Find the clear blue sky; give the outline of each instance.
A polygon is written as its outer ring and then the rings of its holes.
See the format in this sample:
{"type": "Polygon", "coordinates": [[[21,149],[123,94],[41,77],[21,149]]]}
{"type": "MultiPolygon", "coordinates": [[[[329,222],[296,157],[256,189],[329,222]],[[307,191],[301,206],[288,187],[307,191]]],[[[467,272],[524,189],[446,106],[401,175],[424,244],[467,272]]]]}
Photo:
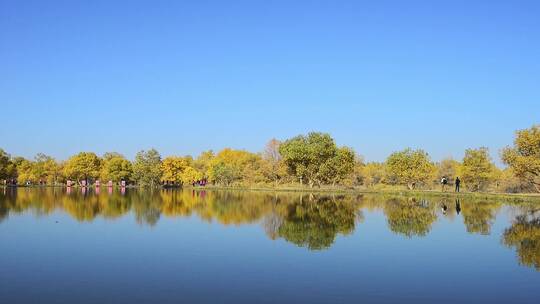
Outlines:
{"type": "Polygon", "coordinates": [[[203,150],[229,147],[260,151],[271,137],[282,139],[313,130],[332,133],[338,144],[351,146],[368,160],[383,160],[392,152],[406,147],[423,148],[436,160],[449,156],[459,159],[467,147],[488,146],[495,158],[500,148],[512,142],[514,131],[540,122],[540,1],[48,1],[0,0],[0,146],[12,154],[30,157],[40,151],[62,160],[79,151],[119,151],[131,159],[138,150],[154,147],[164,155],[196,155],[203,150]]]}

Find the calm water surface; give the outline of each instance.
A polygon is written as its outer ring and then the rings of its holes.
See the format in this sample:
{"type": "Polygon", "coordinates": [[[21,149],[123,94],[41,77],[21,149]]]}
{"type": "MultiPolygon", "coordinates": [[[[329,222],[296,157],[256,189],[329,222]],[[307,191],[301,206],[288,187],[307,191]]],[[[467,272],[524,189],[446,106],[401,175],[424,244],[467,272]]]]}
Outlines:
{"type": "Polygon", "coordinates": [[[0,189],[0,302],[5,303],[357,303],[413,302],[418,303],[472,303],[485,302],[540,303],[540,203],[510,203],[502,200],[470,201],[464,199],[361,195],[316,195],[291,193],[208,191],[170,191],[108,190],[82,192],[78,189],[19,189],[0,189]]]}

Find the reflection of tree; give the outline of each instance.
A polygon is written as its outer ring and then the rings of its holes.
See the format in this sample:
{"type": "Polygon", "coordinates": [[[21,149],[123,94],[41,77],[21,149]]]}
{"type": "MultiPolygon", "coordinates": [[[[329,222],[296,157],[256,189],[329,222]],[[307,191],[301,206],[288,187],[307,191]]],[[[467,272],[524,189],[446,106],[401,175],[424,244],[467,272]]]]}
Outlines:
{"type": "Polygon", "coordinates": [[[263,227],[265,231],[266,234],[270,239],[275,240],[279,237],[279,229],[283,223],[283,219],[280,215],[275,212],[272,212],[265,216],[265,217],[263,221],[263,227]]]}
{"type": "Polygon", "coordinates": [[[500,203],[490,202],[476,202],[472,202],[464,203],[462,207],[462,213],[467,232],[472,233],[476,233],[486,235],[490,234],[491,227],[495,219],[496,213],[500,207],[500,203]]]}
{"type": "Polygon", "coordinates": [[[432,207],[428,202],[424,201],[419,202],[413,199],[409,200],[402,200],[394,198],[387,201],[384,206],[384,211],[387,217],[388,224],[391,231],[402,234],[408,237],[417,236],[424,236],[428,234],[437,217],[432,207]]]}
{"type": "Polygon", "coordinates": [[[9,210],[5,196],[0,196],[0,223],[5,219],[7,218],[9,214],[9,210]]]}
{"type": "Polygon", "coordinates": [[[540,272],[540,217],[532,217],[532,218],[522,215],[517,217],[512,226],[504,231],[503,238],[503,243],[507,246],[516,248],[520,263],[527,266],[533,267],[540,272]]]}
{"type": "Polygon", "coordinates": [[[131,199],[132,209],[135,215],[136,221],[140,224],[148,224],[153,227],[158,221],[161,215],[161,208],[163,205],[162,198],[159,191],[142,191],[135,190],[131,191],[128,191],[128,194],[131,199]]]}
{"type": "Polygon", "coordinates": [[[277,231],[279,236],[290,242],[302,247],[307,247],[312,250],[320,250],[330,247],[333,243],[337,234],[348,234],[354,230],[356,214],[354,205],[350,202],[339,199],[333,199],[329,197],[322,197],[311,201],[307,200],[300,200],[299,202],[288,204],[285,209],[283,220],[277,231]]]}

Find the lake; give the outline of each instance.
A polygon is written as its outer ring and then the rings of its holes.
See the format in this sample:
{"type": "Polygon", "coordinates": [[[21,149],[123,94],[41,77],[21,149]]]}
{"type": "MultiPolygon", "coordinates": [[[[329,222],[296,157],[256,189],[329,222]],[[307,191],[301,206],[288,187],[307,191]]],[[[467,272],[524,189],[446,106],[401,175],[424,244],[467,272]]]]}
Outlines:
{"type": "Polygon", "coordinates": [[[392,195],[340,195],[235,191],[110,189],[102,187],[101,191],[58,188],[0,188],[0,299],[2,303],[360,303],[386,303],[403,302],[426,303],[470,303],[487,302],[538,303],[540,280],[540,203],[514,203],[499,199],[484,200],[448,197],[419,197],[392,195]]]}

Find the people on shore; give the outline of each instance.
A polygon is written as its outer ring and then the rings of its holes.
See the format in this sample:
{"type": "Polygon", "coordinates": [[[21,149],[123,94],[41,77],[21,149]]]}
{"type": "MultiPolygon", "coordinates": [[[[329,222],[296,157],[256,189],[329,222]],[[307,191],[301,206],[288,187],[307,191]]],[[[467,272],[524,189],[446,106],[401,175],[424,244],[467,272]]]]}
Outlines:
{"type": "Polygon", "coordinates": [[[448,178],[447,180],[446,176],[443,176],[441,180],[442,193],[443,192],[445,191],[445,188],[448,182],[448,178]]]}
{"type": "Polygon", "coordinates": [[[455,183],[455,192],[460,192],[460,185],[461,181],[458,176],[457,178],[456,176],[455,183]]]}

